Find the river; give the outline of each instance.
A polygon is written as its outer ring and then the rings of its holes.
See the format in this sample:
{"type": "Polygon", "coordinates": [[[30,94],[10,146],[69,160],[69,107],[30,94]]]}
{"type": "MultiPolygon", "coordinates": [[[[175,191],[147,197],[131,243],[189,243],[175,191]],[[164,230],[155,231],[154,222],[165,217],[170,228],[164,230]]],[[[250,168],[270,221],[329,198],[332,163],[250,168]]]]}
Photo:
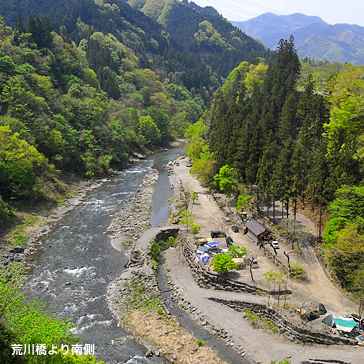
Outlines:
{"type": "Polygon", "coordinates": [[[71,321],[75,325],[74,332],[80,339],[80,343],[95,344],[97,357],[111,364],[122,363],[162,363],[161,358],[145,359],[147,349],[140,345],[121,328],[119,327],[108,306],[106,294],[108,285],[123,272],[127,258],[123,251],[115,250],[111,245],[107,230],[115,214],[126,206],[129,200],[141,185],[144,177],[154,166],[160,173],[153,196],[151,221],[152,227],[166,223],[168,218],[168,200],[172,195],[167,172],[165,167],[169,161],[174,160],[183,152],[179,147],[163,152],[157,153],[152,157],[122,172],[90,193],[82,204],[76,207],[62,219],[43,242],[43,247],[34,259],[34,268],[25,287],[25,291],[30,297],[42,299],[48,311],[63,319],[71,321]]]}

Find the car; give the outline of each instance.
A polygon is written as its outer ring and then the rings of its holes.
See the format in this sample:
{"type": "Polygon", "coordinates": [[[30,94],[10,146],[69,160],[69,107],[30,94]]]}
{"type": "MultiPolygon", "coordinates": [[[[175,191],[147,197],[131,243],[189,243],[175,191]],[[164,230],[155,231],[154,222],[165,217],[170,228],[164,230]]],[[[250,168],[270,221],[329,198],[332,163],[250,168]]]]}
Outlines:
{"type": "Polygon", "coordinates": [[[360,335],[355,338],[357,342],[358,345],[360,346],[364,346],[364,335],[360,335]]]}
{"type": "Polygon", "coordinates": [[[234,233],[238,233],[239,231],[239,227],[235,225],[234,224],[231,228],[231,229],[234,233]]]}
{"type": "Polygon", "coordinates": [[[276,250],[280,249],[279,244],[279,242],[277,241],[272,241],[271,244],[272,248],[276,250]]]}
{"type": "Polygon", "coordinates": [[[225,233],[221,231],[211,231],[211,238],[226,238],[226,233],[225,233]]]}

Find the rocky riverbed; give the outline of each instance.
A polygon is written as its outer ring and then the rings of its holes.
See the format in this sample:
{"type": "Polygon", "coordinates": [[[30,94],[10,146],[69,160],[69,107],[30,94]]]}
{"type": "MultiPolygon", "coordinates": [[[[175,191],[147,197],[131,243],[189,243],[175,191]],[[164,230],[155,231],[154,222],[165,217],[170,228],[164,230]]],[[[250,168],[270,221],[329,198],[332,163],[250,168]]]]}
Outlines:
{"type": "Polygon", "coordinates": [[[154,187],[159,175],[157,170],[151,169],[149,173],[144,178],[140,186],[129,200],[124,209],[116,214],[107,230],[114,248],[118,250],[130,251],[137,240],[142,234],[146,230],[150,227],[150,223],[151,209],[154,187]]]}

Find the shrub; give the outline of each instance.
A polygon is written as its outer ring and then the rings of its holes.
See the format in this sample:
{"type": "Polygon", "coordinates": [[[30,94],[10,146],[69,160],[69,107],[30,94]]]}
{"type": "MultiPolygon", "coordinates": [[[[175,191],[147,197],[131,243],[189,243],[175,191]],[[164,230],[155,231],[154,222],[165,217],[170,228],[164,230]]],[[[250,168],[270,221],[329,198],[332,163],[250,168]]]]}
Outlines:
{"type": "Polygon", "coordinates": [[[41,174],[46,172],[49,168],[45,157],[33,146],[26,141],[20,138],[19,133],[13,133],[8,126],[0,126],[0,193],[5,197],[15,196],[16,197],[28,197],[33,195],[33,191],[37,181],[37,177],[41,174]]]}
{"type": "Polygon", "coordinates": [[[241,258],[247,255],[247,250],[245,247],[237,245],[238,244],[234,244],[229,247],[228,252],[231,256],[233,258],[241,258]]]}
{"type": "Polygon", "coordinates": [[[157,270],[160,261],[160,257],[161,253],[171,247],[177,246],[176,245],[176,238],[172,236],[167,239],[168,240],[153,241],[153,242],[150,247],[150,251],[149,254],[151,258],[152,264],[152,268],[156,270],[157,270]]]}
{"type": "Polygon", "coordinates": [[[212,267],[215,272],[220,273],[226,273],[232,270],[237,269],[236,265],[232,259],[233,259],[230,254],[226,253],[222,253],[215,255],[212,261],[212,267]]]}
{"type": "Polygon", "coordinates": [[[250,201],[252,200],[252,196],[251,196],[247,194],[240,194],[238,197],[236,205],[236,210],[240,212],[249,207],[250,201]]]}
{"type": "Polygon", "coordinates": [[[302,280],[304,280],[306,277],[306,273],[302,265],[296,262],[293,262],[291,265],[290,276],[295,279],[302,280]]]}
{"type": "Polygon", "coordinates": [[[194,235],[198,234],[200,232],[201,226],[199,224],[193,223],[191,226],[191,230],[194,235]]]}
{"type": "Polygon", "coordinates": [[[206,345],[206,341],[202,339],[196,339],[196,343],[198,347],[202,347],[206,345]]]}
{"type": "Polygon", "coordinates": [[[271,320],[267,318],[259,316],[251,310],[249,309],[245,309],[244,312],[244,316],[251,324],[254,328],[259,328],[268,331],[272,332],[273,334],[277,334],[279,333],[279,329],[277,325],[271,320]]]}
{"type": "Polygon", "coordinates": [[[15,216],[13,211],[9,206],[9,205],[2,200],[1,195],[0,198],[0,229],[3,225],[4,226],[11,222],[15,216]]]}

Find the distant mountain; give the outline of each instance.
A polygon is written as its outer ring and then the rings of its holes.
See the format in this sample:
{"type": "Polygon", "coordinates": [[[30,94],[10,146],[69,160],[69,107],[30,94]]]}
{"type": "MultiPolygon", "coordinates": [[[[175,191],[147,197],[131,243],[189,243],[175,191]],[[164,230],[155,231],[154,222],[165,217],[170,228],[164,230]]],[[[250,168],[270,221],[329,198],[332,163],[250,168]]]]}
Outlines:
{"type": "Polygon", "coordinates": [[[364,27],[356,25],[344,24],[329,25],[320,18],[313,16],[307,16],[303,14],[296,14],[280,16],[271,13],[267,13],[253,19],[243,22],[232,22],[248,35],[260,40],[263,44],[270,48],[275,48],[281,38],[287,38],[291,35],[294,36],[298,53],[302,57],[308,57],[320,60],[326,60],[334,62],[347,62],[355,64],[364,64],[364,27]]]}

